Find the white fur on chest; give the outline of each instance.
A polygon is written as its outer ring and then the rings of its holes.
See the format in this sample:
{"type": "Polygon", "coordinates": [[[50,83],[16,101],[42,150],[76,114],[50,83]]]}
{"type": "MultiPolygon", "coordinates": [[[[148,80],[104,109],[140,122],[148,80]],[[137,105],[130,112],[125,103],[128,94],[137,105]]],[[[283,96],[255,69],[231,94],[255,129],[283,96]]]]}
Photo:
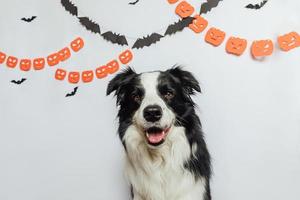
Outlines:
{"type": "Polygon", "coordinates": [[[183,127],[173,127],[170,131],[166,141],[163,146],[156,149],[149,149],[145,143],[143,134],[137,130],[135,126],[130,126],[125,134],[124,139],[126,146],[127,152],[126,167],[125,172],[128,179],[134,190],[134,200],[202,200],[205,192],[205,183],[200,178],[196,181],[194,175],[184,168],[184,163],[190,158],[191,152],[183,127]]]}

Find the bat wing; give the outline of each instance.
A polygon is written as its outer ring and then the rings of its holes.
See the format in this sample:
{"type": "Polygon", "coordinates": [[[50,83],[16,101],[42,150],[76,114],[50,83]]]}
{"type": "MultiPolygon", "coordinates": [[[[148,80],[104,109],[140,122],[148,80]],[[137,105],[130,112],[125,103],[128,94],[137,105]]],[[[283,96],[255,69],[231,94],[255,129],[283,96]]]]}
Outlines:
{"type": "Polygon", "coordinates": [[[171,35],[176,33],[177,32],[181,31],[191,23],[192,23],[192,22],[194,18],[192,17],[188,17],[181,19],[177,22],[176,22],[173,24],[169,25],[164,35],[171,35]]]}
{"type": "Polygon", "coordinates": [[[219,2],[223,0],[207,0],[207,2],[206,2],[201,5],[200,14],[201,16],[201,14],[205,14],[209,12],[214,8],[218,6],[219,2]]]}
{"type": "Polygon", "coordinates": [[[102,35],[104,39],[111,42],[115,44],[124,45],[128,45],[126,38],[124,35],[117,34],[112,32],[113,31],[109,31],[102,34],[102,35]]]}
{"type": "Polygon", "coordinates": [[[137,39],[133,46],[131,47],[134,48],[138,48],[136,49],[142,48],[146,46],[149,46],[159,41],[163,36],[157,33],[152,33],[152,34],[142,38],[137,39]]]}
{"type": "Polygon", "coordinates": [[[77,8],[71,1],[67,0],[61,0],[61,3],[62,5],[65,9],[67,11],[71,14],[77,16],[78,14],[78,10],[77,8]]]}
{"type": "Polygon", "coordinates": [[[100,33],[98,34],[102,33],[100,31],[100,26],[96,23],[91,20],[87,17],[79,17],[79,20],[82,25],[88,30],[94,33],[100,33]]]}
{"type": "Polygon", "coordinates": [[[77,92],[78,87],[75,87],[72,92],[68,93],[67,93],[65,97],[67,97],[74,96],[77,92]]]}

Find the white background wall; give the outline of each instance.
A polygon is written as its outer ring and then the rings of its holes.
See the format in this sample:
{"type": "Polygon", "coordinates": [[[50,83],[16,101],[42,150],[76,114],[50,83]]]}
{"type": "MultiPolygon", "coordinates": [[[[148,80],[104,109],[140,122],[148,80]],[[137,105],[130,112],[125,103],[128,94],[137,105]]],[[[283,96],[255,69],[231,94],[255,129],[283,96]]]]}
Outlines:
{"type": "MultiPolygon", "coordinates": [[[[209,149],[213,158],[212,197],[216,200],[299,200],[300,194],[300,49],[296,49],[288,53],[280,52],[277,47],[273,55],[263,61],[255,61],[251,57],[248,49],[240,58],[225,53],[224,44],[216,49],[203,41],[204,34],[197,35],[187,29],[182,32],[164,39],[148,48],[134,51],[134,59],[131,64],[138,72],[168,68],[176,63],[181,64],[194,73],[201,83],[203,93],[194,98],[199,106],[198,113],[202,121],[209,149]]],[[[3,63],[0,67],[0,200],[81,200],[112,199],[116,200],[129,199],[128,188],[122,174],[124,153],[116,132],[117,126],[115,102],[113,98],[105,96],[106,84],[112,77],[87,84],[81,84],[76,96],[69,98],[63,97],[75,87],[67,83],[54,80],[55,68],[48,68],[40,72],[22,72],[18,69],[8,69],[3,63]],[[23,78],[28,78],[22,85],[13,85],[10,80],[23,78]]],[[[58,0],[12,0],[8,1],[0,0],[0,50],[21,57],[45,56],[67,45],[77,36],[81,36],[86,42],[85,48],[59,67],[69,70],[82,70],[103,64],[115,57],[125,48],[106,42],[100,37],[85,30],[74,17],[65,12],[58,0]],[[37,15],[36,20],[31,23],[25,23],[19,18],[37,15]]],[[[226,0],[206,16],[211,26],[216,26],[225,30],[228,35],[236,35],[250,40],[269,38],[275,40],[277,36],[294,30],[300,32],[300,3],[296,0],[270,0],[263,9],[256,11],[243,8],[249,3],[258,3],[258,0],[226,0]]],[[[76,4],[81,8],[79,14],[91,16],[103,25],[102,31],[113,30],[126,34],[133,38],[155,31],[162,30],[169,24],[178,19],[174,12],[175,7],[170,5],[164,0],[142,0],[135,6],[128,5],[129,1],[119,0],[83,1],[75,0],[76,4]]],[[[203,1],[192,0],[197,9],[203,1]]]]}

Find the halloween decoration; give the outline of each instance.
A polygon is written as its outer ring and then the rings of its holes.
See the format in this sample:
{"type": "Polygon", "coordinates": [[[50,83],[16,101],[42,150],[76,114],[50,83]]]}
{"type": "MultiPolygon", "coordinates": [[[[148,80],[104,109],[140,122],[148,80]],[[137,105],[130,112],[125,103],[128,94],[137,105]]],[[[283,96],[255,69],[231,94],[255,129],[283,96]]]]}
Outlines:
{"type": "Polygon", "coordinates": [[[79,17],[79,20],[82,25],[88,30],[94,33],[99,33],[100,35],[101,31],[100,33],[100,28],[98,24],[94,22],[87,17],[79,17]]]}
{"type": "Polygon", "coordinates": [[[78,72],[70,72],[68,75],[68,79],[69,83],[76,84],[79,82],[80,78],[80,73],[78,72]]]}
{"type": "Polygon", "coordinates": [[[177,0],[169,0],[167,1],[171,4],[173,4],[179,1],[177,0]]]}
{"type": "Polygon", "coordinates": [[[36,70],[40,70],[44,68],[45,64],[45,59],[43,58],[35,58],[33,61],[33,68],[36,70]]]}
{"type": "Polygon", "coordinates": [[[195,15],[193,20],[191,24],[189,24],[189,28],[195,32],[196,33],[202,33],[200,32],[204,31],[208,24],[208,21],[199,15],[195,15]]]}
{"type": "Polygon", "coordinates": [[[225,32],[222,31],[216,28],[210,28],[206,34],[205,39],[206,42],[212,44],[214,46],[218,46],[224,41],[225,37],[225,32]]]}
{"type": "Polygon", "coordinates": [[[84,44],[84,42],[82,38],[79,37],[77,38],[71,42],[71,48],[74,52],[78,52],[79,50],[83,48],[84,44]]]}
{"type": "Polygon", "coordinates": [[[64,80],[66,76],[66,70],[61,69],[57,69],[55,73],[55,79],[60,80],[64,80]]]}
{"type": "Polygon", "coordinates": [[[214,8],[217,7],[221,0],[207,0],[207,2],[203,3],[201,6],[200,11],[200,15],[203,14],[205,14],[209,12],[214,8]]]}
{"type": "Polygon", "coordinates": [[[142,48],[146,46],[149,46],[159,41],[160,41],[160,40],[163,36],[157,33],[153,33],[149,36],[147,36],[137,40],[132,47],[133,49],[135,48],[140,49],[138,48],[142,48]]]}
{"type": "Polygon", "coordinates": [[[278,37],[278,43],[281,50],[285,51],[289,51],[295,48],[300,46],[300,35],[296,32],[291,32],[289,33],[278,37]]]}
{"type": "Polygon", "coordinates": [[[176,22],[168,27],[164,35],[170,35],[174,34],[179,31],[183,30],[184,28],[188,26],[193,22],[194,18],[192,17],[187,17],[182,19],[181,19],[177,22],[176,22]]]}
{"type": "Polygon", "coordinates": [[[269,0],[265,0],[260,3],[258,4],[248,4],[246,7],[246,8],[251,9],[259,9],[263,7],[268,1],[269,0]]]}
{"type": "Polygon", "coordinates": [[[129,5],[134,5],[140,1],[138,0],[137,0],[133,2],[129,2],[129,5]]]}
{"type": "Polygon", "coordinates": [[[4,63],[4,62],[6,58],[6,54],[2,52],[0,52],[0,64],[4,63]]]}
{"type": "Polygon", "coordinates": [[[29,18],[26,18],[24,17],[20,19],[26,22],[30,22],[33,21],[36,17],[37,16],[33,16],[29,18]]]}
{"type": "Polygon", "coordinates": [[[50,54],[47,58],[47,63],[49,66],[53,66],[57,65],[60,61],[60,57],[58,53],[52,53],[54,54],[50,54]]]}
{"type": "Polygon", "coordinates": [[[184,18],[188,17],[193,14],[194,10],[194,7],[190,5],[190,4],[185,1],[183,1],[179,3],[176,8],[175,13],[181,17],[184,18]]]}
{"type": "Polygon", "coordinates": [[[88,71],[83,71],[82,74],[82,81],[85,83],[91,82],[93,80],[94,76],[94,72],[91,70],[86,70],[88,71]]]}
{"type": "Polygon", "coordinates": [[[133,56],[130,50],[127,50],[125,51],[119,55],[119,59],[122,64],[126,64],[130,62],[132,60],[133,56]]]}
{"type": "Polygon", "coordinates": [[[9,56],[7,59],[7,62],[6,63],[7,67],[11,68],[15,68],[18,62],[18,58],[17,58],[13,56],[9,56]]]}
{"type": "Polygon", "coordinates": [[[68,92],[65,97],[69,97],[73,96],[77,93],[78,87],[78,86],[74,88],[73,91],[72,90],[69,94],[68,92]]]}
{"type": "Polygon", "coordinates": [[[110,31],[103,33],[102,35],[105,40],[110,41],[113,43],[116,43],[122,45],[128,45],[127,41],[124,35],[119,35],[121,34],[114,33],[110,31]]]}
{"type": "Polygon", "coordinates": [[[31,60],[29,59],[21,59],[20,62],[20,69],[23,71],[29,71],[31,67],[31,60]]]}
{"type": "Polygon", "coordinates": [[[247,40],[235,37],[231,37],[227,40],[226,47],[226,51],[231,54],[233,54],[238,56],[242,54],[245,50],[247,46],[247,40]]]}
{"type": "Polygon", "coordinates": [[[273,49],[274,47],[273,42],[270,40],[260,40],[258,41],[254,41],[252,44],[251,49],[251,53],[254,58],[262,57],[271,55],[273,53],[273,49]]]}
{"type": "Polygon", "coordinates": [[[18,85],[19,85],[23,83],[23,82],[27,80],[26,78],[22,78],[21,80],[13,80],[10,82],[18,85]]]}

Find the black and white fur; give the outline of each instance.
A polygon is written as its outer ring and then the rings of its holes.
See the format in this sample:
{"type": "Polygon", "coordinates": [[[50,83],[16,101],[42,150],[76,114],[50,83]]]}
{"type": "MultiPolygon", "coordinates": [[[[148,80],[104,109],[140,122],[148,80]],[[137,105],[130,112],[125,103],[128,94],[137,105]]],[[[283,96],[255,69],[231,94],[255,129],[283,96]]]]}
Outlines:
{"type": "Polygon", "coordinates": [[[157,71],[138,74],[129,68],[115,76],[109,83],[107,90],[107,96],[114,91],[117,98],[119,124],[118,132],[126,152],[126,165],[125,172],[131,186],[134,200],[211,200],[209,180],[211,175],[210,156],[205,143],[200,121],[195,112],[195,104],[190,96],[201,91],[198,82],[190,72],[184,70],[180,67],[174,67],[166,71],[157,71]]]}

